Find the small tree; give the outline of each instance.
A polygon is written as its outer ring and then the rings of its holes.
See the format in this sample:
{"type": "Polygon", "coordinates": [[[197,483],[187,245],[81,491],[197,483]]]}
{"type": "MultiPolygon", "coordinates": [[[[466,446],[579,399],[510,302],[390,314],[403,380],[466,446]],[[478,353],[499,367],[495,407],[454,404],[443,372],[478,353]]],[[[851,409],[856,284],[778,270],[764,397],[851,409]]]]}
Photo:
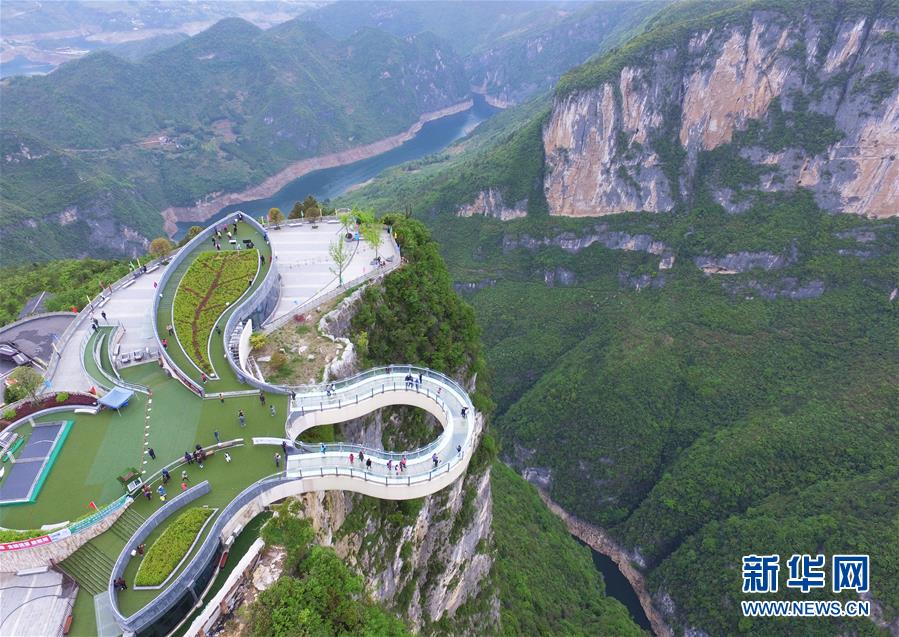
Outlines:
{"type": "Polygon", "coordinates": [[[265,346],[267,341],[267,337],[265,333],[261,332],[255,332],[251,334],[249,341],[252,349],[256,350],[260,349],[265,346]]]}
{"type": "Polygon", "coordinates": [[[352,229],[355,225],[356,218],[352,212],[348,212],[340,215],[339,217],[344,233],[350,233],[352,229]]]}
{"type": "Polygon", "coordinates": [[[192,226],[185,235],[179,242],[179,247],[184,245],[199,234],[204,229],[200,226],[192,226]]]}
{"type": "Polygon", "coordinates": [[[306,218],[314,223],[318,221],[321,216],[321,211],[317,204],[305,209],[306,218]]]}
{"type": "Polygon", "coordinates": [[[291,210],[288,216],[289,219],[299,219],[303,218],[304,214],[304,209],[302,203],[298,201],[294,205],[291,210]]]}
{"type": "Polygon", "coordinates": [[[307,211],[313,208],[320,208],[320,204],[313,195],[307,195],[302,204],[303,211],[307,211]]]}
{"type": "Polygon", "coordinates": [[[269,210],[268,215],[268,220],[278,228],[285,218],[283,214],[279,208],[274,207],[269,210]]]}
{"type": "Polygon", "coordinates": [[[172,251],[173,245],[171,241],[165,237],[157,237],[150,242],[149,249],[149,253],[156,258],[160,258],[164,257],[172,251]]]}
{"type": "Polygon", "coordinates": [[[383,226],[379,223],[366,223],[362,229],[362,235],[365,241],[375,250],[376,258],[379,256],[379,249],[383,242],[383,226]]]}
{"type": "Polygon", "coordinates": [[[33,368],[29,366],[19,366],[10,375],[10,379],[14,381],[15,394],[21,398],[27,396],[36,401],[38,391],[43,383],[43,376],[33,368]]]}
{"type": "Polygon", "coordinates": [[[334,265],[331,269],[331,272],[337,274],[339,278],[339,285],[343,285],[343,273],[346,267],[349,263],[352,257],[351,253],[347,249],[344,241],[339,239],[334,243],[330,244],[329,249],[329,254],[334,265]]]}

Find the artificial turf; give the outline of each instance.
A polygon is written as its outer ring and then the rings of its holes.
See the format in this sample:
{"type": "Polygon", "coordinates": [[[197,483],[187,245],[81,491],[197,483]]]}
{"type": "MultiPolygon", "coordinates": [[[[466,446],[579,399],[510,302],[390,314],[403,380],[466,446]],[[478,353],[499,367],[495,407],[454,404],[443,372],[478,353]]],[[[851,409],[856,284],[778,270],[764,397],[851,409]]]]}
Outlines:
{"type": "MultiPolygon", "coordinates": [[[[63,446],[36,502],[19,506],[0,509],[0,526],[16,529],[39,528],[43,525],[74,520],[90,511],[91,500],[100,508],[122,494],[124,489],[115,478],[129,468],[148,469],[147,477],[198,443],[205,447],[215,443],[213,431],[218,430],[222,440],[244,437],[249,444],[252,436],[283,435],[287,403],[286,397],[270,395],[264,408],[256,396],[229,398],[222,403],[218,400],[201,400],[178,382],[165,376],[155,362],[122,369],[124,379],[151,387],[152,404],[146,395],[136,393],[121,413],[105,410],[96,415],[75,414],[71,412],[51,414],[39,420],[73,419],[74,424],[67,440],[63,446]],[[155,452],[158,460],[154,461],[145,454],[144,435],[148,430],[150,435],[146,439],[155,452]],[[247,428],[240,428],[237,413],[242,408],[247,416],[247,428]],[[277,416],[272,417],[268,409],[270,404],[275,404],[277,416]]],[[[237,481],[247,485],[255,479],[248,475],[265,475],[272,451],[266,446],[266,453],[250,454],[245,462],[248,478],[238,478],[244,470],[232,472],[237,481]],[[258,473],[251,467],[257,460],[265,467],[258,473]]]]}

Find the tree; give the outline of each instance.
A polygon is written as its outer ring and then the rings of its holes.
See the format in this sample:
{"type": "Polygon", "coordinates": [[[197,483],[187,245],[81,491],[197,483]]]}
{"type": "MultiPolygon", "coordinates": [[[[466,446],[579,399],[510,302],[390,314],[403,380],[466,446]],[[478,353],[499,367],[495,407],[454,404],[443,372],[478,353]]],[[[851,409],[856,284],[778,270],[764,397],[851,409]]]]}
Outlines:
{"type": "Polygon", "coordinates": [[[200,226],[192,226],[185,235],[179,242],[179,247],[184,245],[199,234],[204,229],[200,226]]]}
{"type": "Polygon", "coordinates": [[[338,240],[329,246],[329,254],[335,266],[331,270],[332,273],[338,274],[339,280],[339,285],[343,285],[343,273],[346,267],[349,263],[352,257],[351,253],[347,250],[346,245],[342,238],[338,238],[338,240]]]}
{"type": "Polygon", "coordinates": [[[173,245],[169,239],[165,237],[157,237],[150,242],[149,249],[149,253],[153,256],[159,258],[164,257],[172,251],[173,245]]]}
{"type": "Polygon", "coordinates": [[[383,225],[376,222],[364,224],[362,228],[362,235],[365,241],[375,250],[376,258],[379,256],[379,249],[383,242],[383,225]]]}
{"type": "Polygon", "coordinates": [[[319,208],[321,207],[319,203],[313,195],[309,195],[303,200],[302,206],[304,211],[308,211],[313,208],[319,208]]]}
{"type": "Polygon", "coordinates": [[[351,211],[346,213],[342,213],[339,217],[344,233],[351,233],[355,225],[356,217],[351,211]]]}
{"type": "Polygon", "coordinates": [[[321,216],[321,211],[317,204],[305,209],[305,214],[306,218],[311,220],[314,224],[321,216]]]}
{"type": "Polygon", "coordinates": [[[269,210],[268,215],[268,220],[276,226],[274,227],[279,227],[285,218],[283,214],[279,208],[274,207],[269,210]]]}
{"type": "Polygon", "coordinates": [[[297,201],[292,208],[288,216],[289,219],[300,219],[304,217],[304,210],[302,202],[297,201]]]}
{"type": "Polygon", "coordinates": [[[36,400],[38,391],[43,384],[43,377],[38,371],[29,366],[19,366],[10,375],[10,380],[14,381],[14,385],[9,388],[15,387],[14,394],[20,398],[28,396],[33,400],[36,400]]]}
{"type": "Polygon", "coordinates": [[[262,348],[266,345],[267,339],[267,335],[263,332],[255,332],[251,334],[249,341],[252,349],[257,350],[262,348]]]}

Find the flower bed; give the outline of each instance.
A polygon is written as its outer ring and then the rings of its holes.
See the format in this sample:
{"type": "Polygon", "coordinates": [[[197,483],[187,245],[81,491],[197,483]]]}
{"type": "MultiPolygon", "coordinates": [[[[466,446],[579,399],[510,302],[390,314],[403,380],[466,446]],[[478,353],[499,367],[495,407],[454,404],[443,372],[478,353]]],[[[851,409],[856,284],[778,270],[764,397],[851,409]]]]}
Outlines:
{"type": "Polygon", "coordinates": [[[97,404],[97,397],[89,394],[72,394],[65,392],[60,392],[57,394],[50,394],[42,396],[36,401],[29,401],[15,407],[15,415],[10,418],[6,418],[7,414],[5,409],[3,412],[4,419],[0,421],[0,431],[12,422],[13,422],[47,408],[65,406],[93,406],[97,404]]]}
{"type": "Polygon", "coordinates": [[[205,508],[195,507],[184,512],[173,522],[168,526],[147,551],[138,569],[134,582],[136,586],[158,586],[164,582],[185,556],[190,549],[207,519],[213,514],[214,510],[205,508]]]}
{"type": "Polygon", "coordinates": [[[200,369],[211,375],[214,371],[208,356],[208,344],[209,336],[217,320],[228,307],[242,296],[249,286],[248,282],[254,278],[258,267],[259,253],[256,249],[224,252],[203,252],[196,258],[179,283],[173,306],[175,332],[186,353],[200,369]]]}

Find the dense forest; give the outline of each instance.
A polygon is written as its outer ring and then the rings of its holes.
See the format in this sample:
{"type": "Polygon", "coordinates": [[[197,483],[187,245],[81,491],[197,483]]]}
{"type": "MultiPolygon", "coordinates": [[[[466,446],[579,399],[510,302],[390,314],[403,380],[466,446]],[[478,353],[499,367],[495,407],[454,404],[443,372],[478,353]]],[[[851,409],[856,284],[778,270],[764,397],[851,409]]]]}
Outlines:
{"type": "MultiPolygon", "coordinates": [[[[838,3],[818,5],[755,1],[718,14],[705,3],[680,3],[657,15],[646,35],[566,75],[553,96],[503,114],[446,154],[397,169],[341,200],[383,209],[408,205],[435,232],[456,284],[472,305],[482,328],[502,457],[517,468],[545,468],[551,496],[569,511],[606,529],[648,577],[648,589],[676,632],[693,628],[712,634],[781,635],[886,634],[899,613],[899,511],[897,507],[899,342],[895,287],[899,269],[899,221],[825,212],[814,192],[801,188],[777,192],[782,166],[757,164],[761,152],[817,156],[842,139],[847,122],[820,112],[822,96],[844,81],[847,98],[865,93],[873,110],[895,93],[896,77],[883,71],[862,81],[808,79],[803,93],[773,100],[763,118],[748,121],[727,144],[695,153],[689,191],[667,214],[628,212],[596,218],[550,217],[544,189],[543,134],[554,103],[616,75],[625,64],[642,65],[667,47],[724,19],[737,26],[759,19],[758,11],[783,11],[783,21],[809,11],[809,20],[828,25],[865,15],[895,16],[896,3],[838,3]],[[741,620],[740,558],[750,553],[868,553],[878,574],[870,589],[878,615],[872,620],[741,620]],[[490,187],[501,194],[505,206],[526,210],[527,217],[501,221],[486,214],[461,219],[456,212],[490,187]]],[[[652,142],[673,174],[687,169],[686,151],[655,137],[652,142]]],[[[642,152],[626,140],[615,140],[616,153],[642,152]]],[[[897,42],[887,34],[872,35],[875,43],[897,42]]]]}

